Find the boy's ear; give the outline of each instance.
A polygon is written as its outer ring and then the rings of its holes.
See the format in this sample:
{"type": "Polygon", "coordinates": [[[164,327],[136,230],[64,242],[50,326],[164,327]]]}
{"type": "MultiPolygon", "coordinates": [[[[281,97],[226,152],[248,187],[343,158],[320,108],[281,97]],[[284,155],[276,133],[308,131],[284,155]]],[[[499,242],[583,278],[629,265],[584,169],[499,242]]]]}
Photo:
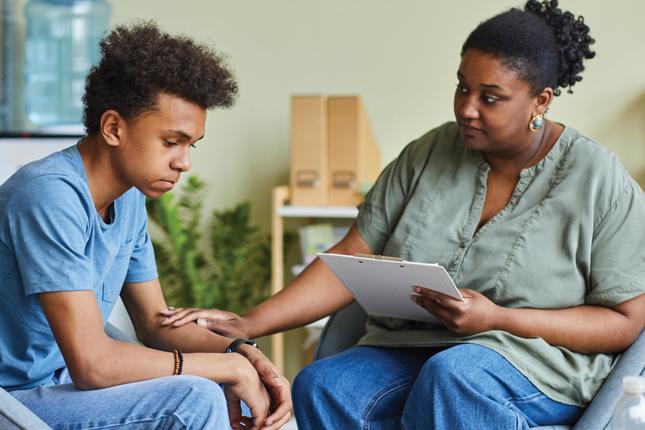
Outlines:
{"type": "Polygon", "coordinates": [[[107,110],[101,115],[99,132],[107,144],[114,147],[119,146],[125,124],[123,117],[115,110],[107,110]]]}

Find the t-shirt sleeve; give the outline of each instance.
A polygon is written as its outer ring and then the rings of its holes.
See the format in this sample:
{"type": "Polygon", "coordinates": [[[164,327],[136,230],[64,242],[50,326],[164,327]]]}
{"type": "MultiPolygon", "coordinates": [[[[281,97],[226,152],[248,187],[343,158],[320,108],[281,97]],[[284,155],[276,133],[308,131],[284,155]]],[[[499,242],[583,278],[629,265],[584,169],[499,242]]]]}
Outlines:
{"type": "Polygon", "coordinates": [[[89,223],[88,212],[94,208],[88,208],[78,187],[69,177],[44,176],[28,182],[9,199],[7,215],[8,234],[14,251],[26,294],[54,291],[92,290],[92,266],[84,251],[87,244],[89,223]]]}
{"type": "Polygon", "coordinates": [[[358,206],[359,212],[356,222],[359,233],[373,253],[381,253],[388,239],[395,227],[408,200],[408,195],[412,190],[415,177],[415,172],[419,170],[419,162],[424,163],[427,156],[427,147],[421,139],[408,144],[396,159],[389,163],[379,176],[374,185],[366,195],[363,203],[358,206]]]}
{"type": "Polygon", "coordinates": [[[145,207],[145,198],[141,193],[139,196],[139,208],[138,212],[139,216],[139,229],[135,241],[134,247],[131,255],[125,282],[131,283],[144,282],[158,278],[154,252],[151,239],[147,231],[148,221],[147,213],[145,207]]]}
{"type": "Polygon", "coordinates": [[[637,296],[645,292],[645,229],[643,225],[645,218],[645,198],[641,189],[633,180],[629,179],[626,185],[595,228],[591,251],[590,285],[591,290],[586,299],[587,304],[614,306],[637,296]]]}

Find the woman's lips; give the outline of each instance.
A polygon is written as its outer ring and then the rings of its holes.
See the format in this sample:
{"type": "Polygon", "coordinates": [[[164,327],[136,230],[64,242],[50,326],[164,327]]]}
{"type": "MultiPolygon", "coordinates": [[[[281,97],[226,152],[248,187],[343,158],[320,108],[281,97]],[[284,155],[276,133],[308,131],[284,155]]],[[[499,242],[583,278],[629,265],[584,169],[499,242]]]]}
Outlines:
{"type": "Polygon", "coordinates": [[[486,133],[481,129],[463,124],[459,124],[459,130],[462,137],[462,138],[467,139],[475,138],[476,139],[486,133]]]}
{"type": "Polygon", "coordinates": [[[464,124],[460,122],[459,126],[462,131],[477,132],[483,133],[484,132],[482,129],[464,124]]]}

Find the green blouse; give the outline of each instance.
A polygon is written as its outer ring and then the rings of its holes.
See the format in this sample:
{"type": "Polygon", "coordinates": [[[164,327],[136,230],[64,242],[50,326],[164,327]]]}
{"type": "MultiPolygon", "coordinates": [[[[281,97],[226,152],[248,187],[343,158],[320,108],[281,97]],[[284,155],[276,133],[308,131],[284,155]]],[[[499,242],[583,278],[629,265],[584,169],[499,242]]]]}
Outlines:
{"type": "MultiPolygon", "coordinates": [[[[410,261],[438,263],[445,267],[458,287],[477,290],[502,307],[557,309],[587,304],[613,306],[645,292],[645,198],[640,186],[629,176],[614,154],[567,126],[549,153],[537,165],[524,169],[508,205],[477,231],[477,227],[484,203],[489,166],[479,152],[464,148],[456,124],[451,122],[434,129],[410,144],[384,170],[358,210],[358,231],[374,253],[401,257],[410,261]]],[[[469,342],[489,347],[502,355],[549,397],[563,403],[584,406],[590,401],[610,371],[618,356],[610,354],[584,354],[548,344],[542,338],[522,338],[503,331],[490,331],[468,336],[458,336],[437,325],[392,318],[369,317],[366,332],[359,344],[365,345],[429,347],[469,342]]]]}

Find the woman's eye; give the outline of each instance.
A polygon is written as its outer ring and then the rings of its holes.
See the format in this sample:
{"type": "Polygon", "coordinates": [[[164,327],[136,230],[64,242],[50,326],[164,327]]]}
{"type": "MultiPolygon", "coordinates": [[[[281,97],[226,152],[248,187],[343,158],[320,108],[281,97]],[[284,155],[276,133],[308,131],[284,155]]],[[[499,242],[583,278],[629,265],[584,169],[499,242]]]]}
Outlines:
{"type": "Polygon", "coordinates": [[[483,95],[483,99],[485,103],[490,104],[494,104],[498,99],[495,97],[487,95],[483,95]]]}
{"type": "Polygon", "coordinates": [[[461,94],[465,94],[469,91],[461,84],[457,84],[456,86],[457,88],[457,92],[461,94]]]}

